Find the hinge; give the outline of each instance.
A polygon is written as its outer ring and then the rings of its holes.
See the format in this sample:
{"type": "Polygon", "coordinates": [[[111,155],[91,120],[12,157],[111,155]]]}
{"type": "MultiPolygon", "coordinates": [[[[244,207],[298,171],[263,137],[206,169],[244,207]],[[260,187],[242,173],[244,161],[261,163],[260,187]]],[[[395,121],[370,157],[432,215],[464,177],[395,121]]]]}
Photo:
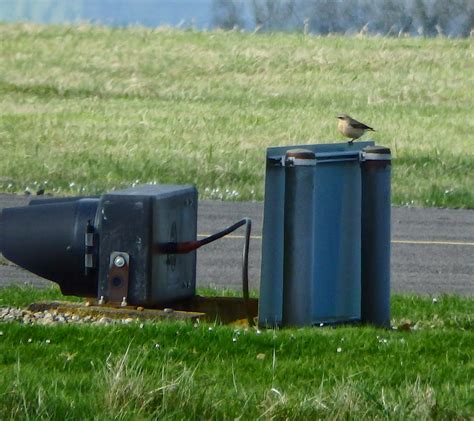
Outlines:
{"type": "Polygon", "coordinates": [[[85,269],[85,275],[88,276],[91,270],[95,267],[94,250],[95,229],[90,220],[88,220],[85,231],[85,257],[84,261],[85,269]]]}

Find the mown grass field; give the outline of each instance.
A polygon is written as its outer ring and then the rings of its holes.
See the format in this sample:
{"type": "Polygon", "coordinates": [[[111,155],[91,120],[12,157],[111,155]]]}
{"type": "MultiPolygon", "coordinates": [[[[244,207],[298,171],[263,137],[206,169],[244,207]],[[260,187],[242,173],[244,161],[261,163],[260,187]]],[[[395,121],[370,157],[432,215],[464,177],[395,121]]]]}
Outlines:
{"type": "MultiPolygon", "coordinates": [[[[392,302],[393,325],[401,326],[411,321],[412,331],[380,330],[368,327],[311,328],[259,331],[240,327],[170,322],[102,326],[78,325],[33,326],[16,323],[0,323],[0,419],[228,419],[416,419],[469,419],[474,413],[472,394],[474,334],[472,320],[473,299],[442,295],[435,304],[430,297],[394,296],[392,302]]],[[[11,287],[0,291],[0,306],[13,305],[23,306],[36,300],[61,298],[58,290],[11,287]]]]}
{"type": "Polygon", "coordinates": [[[9,192],[35,191],[41,188],[56,194],[98,193],[108,189],[146,182],[197,184],[201,197],[246,200],[263,200],[264,151],[267,146],[341,141],[334,116],[344,111],[376,128],[373,138],[379,143],[391,147],[395,158],[393,169],[393,203],[420,206],[474,207],[474,77],[473,39],[353,37],[317,37],[298,34],[244,34],[236,32],[202,32],[138,28],[120,29],[86,26],[41,26],[28,24],[0,26],[0,191],[9,192]]]}

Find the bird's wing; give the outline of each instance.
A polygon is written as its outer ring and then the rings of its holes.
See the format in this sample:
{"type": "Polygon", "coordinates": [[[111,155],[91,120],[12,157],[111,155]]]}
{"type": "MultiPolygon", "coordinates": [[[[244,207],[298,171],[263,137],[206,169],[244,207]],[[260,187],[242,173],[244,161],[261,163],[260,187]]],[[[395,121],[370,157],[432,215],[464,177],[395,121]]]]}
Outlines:
{"type": "Polygon", "coordinates": [[[366,130],[370,130],[375,131],[372,127],[365,125],[365,124],[355,120],[352,120],[350,123],[350,124],[353,128],[366,130]]]}

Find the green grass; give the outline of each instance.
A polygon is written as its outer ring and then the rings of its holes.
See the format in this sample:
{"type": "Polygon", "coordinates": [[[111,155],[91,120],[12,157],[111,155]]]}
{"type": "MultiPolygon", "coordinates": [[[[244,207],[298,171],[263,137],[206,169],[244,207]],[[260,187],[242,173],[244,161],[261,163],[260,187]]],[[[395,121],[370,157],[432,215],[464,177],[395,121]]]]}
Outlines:
{"type": "Polygon", "coordinates": [[[35,191],[41,187],[52,193],[94,193],[144,182],[197,184],[201,197],[248,200],[263,199],[264,149],[269,146],[340,141],[335,116],[345,112],[377,128],[374,138],[378,143],[391,147],[395,158],[393,169],[393,203],[421,206],[474,207],[474,120],[473,40],[444,38],[318,37],[295,34],[246,34],[235,32],[202,32],[138,28],[120,29],[86,26],[7,25],[0,25],[0,142],[2,149],[0,164],[0,190],[11,192],[35,191]]]}
{"type": "MultiPolygon", "coordinates": [[[[168,322],[105,326],[29,326],[16,323],[0,323],[0,419],[216,419],[369,419],[467,419],[474,414],[472,391],[474,337],[472,319],[473,299],[442,295],[435,304],[427,297],[395,296],[392,301],[393,324],[397,325],[409,319],[417,329],[410,332],[378,330],[368,327],[254,331],[230,326],[168,322]]],[[[38,290],[14,287],[0,290],[0,305],[25,305],[29,300],[52,299],[59,295],[56,289],[38,290]]]]}

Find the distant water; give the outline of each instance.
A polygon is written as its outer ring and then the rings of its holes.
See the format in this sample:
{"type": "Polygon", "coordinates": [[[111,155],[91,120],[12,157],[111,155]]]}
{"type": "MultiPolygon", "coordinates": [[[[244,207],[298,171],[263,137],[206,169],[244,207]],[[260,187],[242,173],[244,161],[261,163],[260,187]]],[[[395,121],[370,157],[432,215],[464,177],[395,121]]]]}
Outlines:
{"type": "Polygon", "coordinates": [[[132,25],[140,25],[150,27],[169,26],[202,30],[219,28],[228,29],[240,29],[248,31],[301,31],[316,34],[365,32],[393,36],[400,36],[405,34],[431,36],[441,35],[460,37],[472,35],[474,31],[474,0],[0,0],[0,21],[7,22],[65,23],[88,22],[120,27],[132,25]]]}
{"type": "Polygon", "coordinates": [[[150,27],[157,27],[165,25],[176,27],[195,27],[199,29],[211,28],[212,0],[74,0],[0,0],[0,20],[8,22],[26,21],[51,24],[72,23],[84,21],[112,26],[119,26],[140,25],[150,27]]]}

